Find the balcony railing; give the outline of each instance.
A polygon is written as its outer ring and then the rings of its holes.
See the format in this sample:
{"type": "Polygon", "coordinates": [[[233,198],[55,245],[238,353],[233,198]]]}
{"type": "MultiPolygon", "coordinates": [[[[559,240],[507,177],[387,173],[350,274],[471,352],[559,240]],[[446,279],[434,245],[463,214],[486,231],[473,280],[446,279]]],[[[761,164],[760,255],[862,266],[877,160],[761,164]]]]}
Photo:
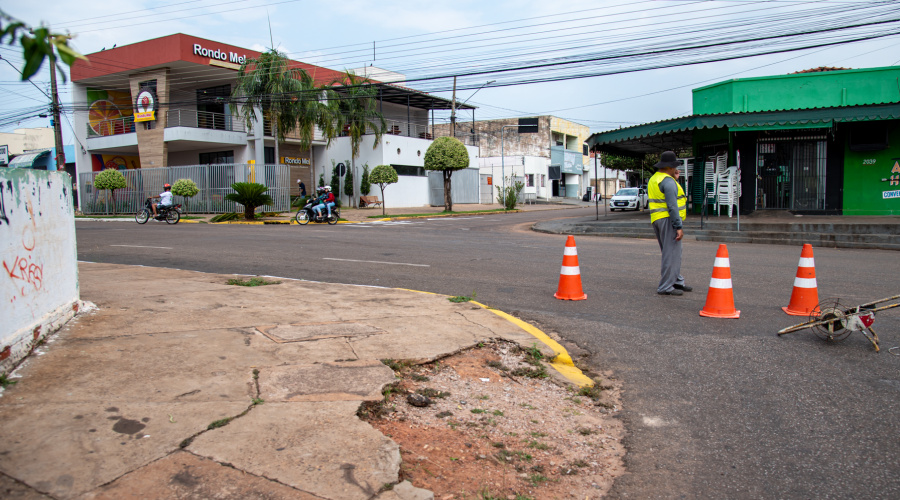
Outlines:
{"type": "Polygon", "coordinates": [[[185,109],[172,109],[167,111],[167,127],[184,127],[241,132],[245,131],[244,122],[237,117],[227,114],[185,109]]]}
{"type": "Polygon", "coordinates": [[[135,128],[133,116],[126,116],[124,117],[100,120],[92,120],[87,123],[87,137],[91,137],[108,136],[135,132],[135,128]]]}

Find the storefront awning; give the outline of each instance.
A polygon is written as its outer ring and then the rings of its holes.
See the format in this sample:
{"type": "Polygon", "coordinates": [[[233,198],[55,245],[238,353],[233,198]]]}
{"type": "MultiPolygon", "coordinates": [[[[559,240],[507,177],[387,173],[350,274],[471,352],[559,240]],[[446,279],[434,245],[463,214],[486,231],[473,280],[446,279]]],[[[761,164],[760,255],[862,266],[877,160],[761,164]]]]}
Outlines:
{"type": "Polygon", "coordinates": [[[801,129],[818,128],[830,128],[835,123],[846,122],[900,119],[900,103],[876,105],[747,113],[740,113],[709,115],[695,115],[656,122],[605,132],[593,134],[586,141],[591,149],[619,155],[636,156],[668,150],[691,148],[693,131],[703,129],[726,128],[731,131],[801,129]]]}
{"type": "Polygon", "coordinates": [[[19,155],[9,162],[8,168],[33,168],[34,162],[45,155],[49,156],[51,149],[44,149],[46,150],[35,151],[19,155]]]}

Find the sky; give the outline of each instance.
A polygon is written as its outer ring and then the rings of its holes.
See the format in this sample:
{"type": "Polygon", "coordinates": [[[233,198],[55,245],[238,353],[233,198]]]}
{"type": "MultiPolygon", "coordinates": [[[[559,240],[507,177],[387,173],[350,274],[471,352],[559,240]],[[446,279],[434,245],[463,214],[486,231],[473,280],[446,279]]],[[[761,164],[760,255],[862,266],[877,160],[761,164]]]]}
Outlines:
{"type": "MultiPolygon", "coordinates": [[[[801,25],[796,9],[838,8],[873,3],[862,0],[764,0],[690,1],[668,0],[571,0],[564,2],[525,0],[457,0],[453,2],[342,0],[338,2],[315,2],[308,0],[119,0],[35,0],[31,2],[0,0],[0,10],[33,26],[45,24],[55,31],[76,34],[72,45],[84,54],[180,32],[253,50],[264,50],[272,44],[290,58],[339,70],[371,65],[406,74],[409,86],[451,98],[452,75],[461,74],[457,99],[477,106],[476,120],[552,114],[588,126],[595,132],[691,114],[691,89],[728,79],[783,74],[822,66],[859,68],[900,65],[900,23],[886,23],[876,37],[849,44],[697,64],[641,70],[648,67],[681,64],[703,59],[705,52],[646,55],[616,63],[613,58],[600,63],[579,62],[579,58],[618,55],[696,43],[754,37],[801,25]],[[526,72],[509,71],[518,66],[534,66],[526,72]],[[538,83],[522,83],[542,79],[557,80],[538,83]],[[550,66],[565,60],[568,66],[550,66]]],[[[11,65],[0,60],[0,116],[45,104],[49,78],[46,66],[29,82],[22,82],[11,65]]],[[[16,128],[49,126],[49,118],[36,117],[1,126],[0,132],[9,132],[16,128]]],[[[0,46],[0,56],[19,68],[23,64],[19,47],[0,46]]],[[[59,90],[63,106],[72,102],[65,84],[59,90]]],[[[64,121],[64,143],[73,143],[71,127],[64,121]]],[[[830,22],[855,22],[849,13],[830,22]]],[[[720,53],[730,57],[745,53],[736,49],[720,53]]],[[[823,34],[808,44],[832,40],[823,34]]],[[[773,42],[756,42],[750,52],[773,42]]],[[[814,17],[804,22],[815,27],[814,17]]]]}

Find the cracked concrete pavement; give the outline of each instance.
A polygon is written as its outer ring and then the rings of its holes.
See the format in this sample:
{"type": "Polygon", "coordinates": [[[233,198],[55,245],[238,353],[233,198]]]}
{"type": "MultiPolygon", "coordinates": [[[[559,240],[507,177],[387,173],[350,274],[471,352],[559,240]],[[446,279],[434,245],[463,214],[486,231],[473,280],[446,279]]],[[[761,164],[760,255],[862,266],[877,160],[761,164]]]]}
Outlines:
{"type": "MultiPolygon", "coordinates": [[[[434,360],[487,340],[501,338],[531,347],[536,339],[517,325],[471,303],[452,303],[442,296],[391,289],[287,280],[275,285],[255,287],[228,286],[227,280],[236,276],[113,264],[79,263],[81,299],[95,303],[98,309],[80,315],[44,344],[12,374],[16,384],[5,388],[0,399],[0,496],[11,498],[172,498],[429,499],[432,493],[398,481],[400,457],[398,445],[355,416],[360,403],[381,399],[381,388],[395,377],[380,359],[434,360]]],[[[553,352],[548,346],[537,344],[550,356],[553,352]]]]}

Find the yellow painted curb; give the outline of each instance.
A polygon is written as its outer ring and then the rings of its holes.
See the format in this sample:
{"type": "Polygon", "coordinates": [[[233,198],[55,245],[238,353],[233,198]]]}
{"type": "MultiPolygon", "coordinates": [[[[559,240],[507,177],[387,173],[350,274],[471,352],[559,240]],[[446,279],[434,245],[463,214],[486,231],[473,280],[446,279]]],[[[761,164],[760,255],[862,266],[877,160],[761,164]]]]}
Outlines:
{"type": "MultiPolygon", "coordinates": [[[[489,307],[474,300],[468,301],[489,311],[514,324],[533,336],[553,350],[555,355],[549,364],[558,372],[571,382],[580,387],[592,387],[595,383],[592,379],[588,377],[579,369],[574,364],[570,356],[564,347],[537,328],[527,323],[504,312],[489,307]]],[[[401,288],[396,289],[412,292],[433,295],[441,295],[436,293],[417,290],[401,288]]]]}
{"type": "Polygon", "coordinates": [[[490,311],[520,327],[525,331],[533,336],[552,349],[555,354],[554,358],[551,360],[550,365],[569,380],[580,387],[589,387],[594,385],[594,381],[585,375],[574,364],[570,356],[564,347],[537,328],[527,323],[504,312],[486,306],[476,301],[470,301],[470,302],[490,311]]]}

